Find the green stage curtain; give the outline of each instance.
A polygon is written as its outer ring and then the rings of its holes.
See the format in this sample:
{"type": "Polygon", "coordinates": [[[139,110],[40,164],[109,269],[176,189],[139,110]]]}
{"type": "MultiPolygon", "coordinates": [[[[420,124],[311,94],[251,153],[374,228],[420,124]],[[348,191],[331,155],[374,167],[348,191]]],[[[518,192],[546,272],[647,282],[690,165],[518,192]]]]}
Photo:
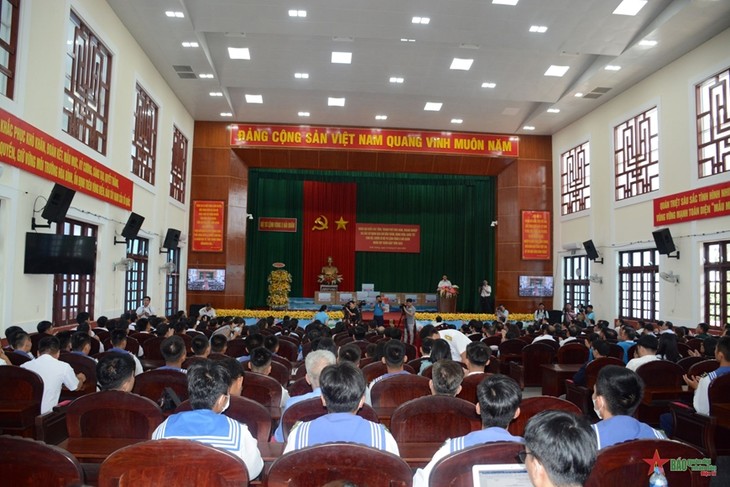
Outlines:
{"type": "Polygon", "coordinates": [[[303,181],[357,182],[357,223],[390,223],[419,225],[421,230],[421,250],[419,254],[396,253],[357,252],[355,268],[355,291],[364,283],[374,283],[377,290],[385,292],[414,292],[433,293],[443,273],[461,288],[457,310],[473,312],[478,310],[478,287],[484,278],[494,282],[494,233],[489,224],[495,219],[495,178],[471,176],[309,171],[251,169],[249,175],[249,211],[256,216],[298,217],[298,233],[280,234],[268,232],[257,232],[254,225],[249,230],[246,281],[246,297],[248,307],[265,306],[267,277],[272,262],[284,261],[293,277],[292,296],[301,296],[302,231],[311,230],[309,223],[301,220],[303,181]]]}

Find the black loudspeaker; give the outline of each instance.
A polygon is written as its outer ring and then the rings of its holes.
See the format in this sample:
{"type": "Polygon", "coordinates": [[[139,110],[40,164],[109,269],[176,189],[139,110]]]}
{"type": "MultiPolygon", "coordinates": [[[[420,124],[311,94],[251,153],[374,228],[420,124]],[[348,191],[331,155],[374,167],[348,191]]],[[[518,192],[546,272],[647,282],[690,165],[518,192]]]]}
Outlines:
{"type": "Polygon", "coordinates": [[[592,240],[588,240],[588,241],[583,242],[583,246],[590,261],[591,260],[595,260],[599,258],[599,255],[595,246],[592,240]]]}
{"type": "Polygon", "coordinates": [[[144,217],[136,213],[132,212],[129,217],[127,222],[121,234],[125,239],[132,239],[136,237],[145,219],[144,217]]]}
{"type": "Polygon", "coordinates": [[[64,219],[75,194],[75,191],[58,184],[55,184],[42,213],[42,217],[50,222],[62,223],[64,219]]]}
{"type": "Polygon", "coordinates": [[[176,249],[178,246],[181,231],[171,228],[167,230],[167,232],[163,244],[163,248],[168,249],[176,249]]]}
{"type": "Polygon", "coordinates": [[[676,251],[676,247],[675,247],[669,228],[665,228],[658,230],[652,232],[655,243],[658,250],[660,254],[664,255],[668,255],[676,251]]]}

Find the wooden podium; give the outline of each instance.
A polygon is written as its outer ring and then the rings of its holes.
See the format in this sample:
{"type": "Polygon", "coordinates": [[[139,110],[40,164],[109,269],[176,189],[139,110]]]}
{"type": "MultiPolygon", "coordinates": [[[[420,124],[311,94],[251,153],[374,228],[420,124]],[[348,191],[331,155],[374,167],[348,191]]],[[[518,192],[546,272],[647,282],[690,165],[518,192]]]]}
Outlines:
{"type": "Polygon", "coordinates": [[[437,297],[437,309],[439,313],[456,313],[457,296],[449,297],[450,298],[442,297],[441,298],[440,293],[437,297]]]}

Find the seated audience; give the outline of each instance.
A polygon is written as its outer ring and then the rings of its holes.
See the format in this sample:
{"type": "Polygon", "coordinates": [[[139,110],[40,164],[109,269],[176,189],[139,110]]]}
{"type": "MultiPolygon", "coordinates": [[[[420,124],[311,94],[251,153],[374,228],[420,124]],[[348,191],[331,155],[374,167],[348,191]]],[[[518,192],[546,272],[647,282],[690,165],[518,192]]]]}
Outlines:
{"type": "Polygon", "coordinates": [[[624,350],[624,354],[623,358],[624,364],[627,364],[629,360],[628,351],[637,343],[635,342],[636,336],[636,331],[633,327],[629,326],[624,326],[620,328],[619,339],[617,343],[624,350]]]}
{"type": "Polygon", "coordinates": [[[661,333],[658,338],[657,355],[660,359],[670,361],[674,363],[678,362],[682,358],[678,349],[678,336],[674,333],[661,333]]]}
{"type": "Polygon", "coordinates": [[[125,392],[131,392],[134,386],[135,380],[135,363],[133,355],[127,352],[123,353],[114,352],[104,356],[96,365],[97,382],[101,391],[110,390],[117,390],[125,392]]]}
{"type": "Polygon", "coordinates": [[[697,357],[703,357],[707,359],[715,359],[715,350],[718,342],[718,338],[714,337],[710,337],[705,339],[701,342],[699,350],[689,350],[689,355],[697,357]]]}
{"type": "Polygon", "coordinates": [[[210,354],[225,354],[227,347],[227,338],[223,335],[213,335],[210,339],[210,354]]]}
{"type": "Polygon", "coordinates": [[[32,342],[29,334],[22,330],[17,332],[12,335],[12,340],[11,345],[13,349],[13,353],[19,354],[28,358],[32,360],[34,358],[31,352],[32,346],[32,342]]]}
{"type": "Polygon", "coordinates": [[[352,343],[348,343],[339,348],[338,353],[338,362],[344,361],[348,361],[358,366],[360,361],[362,352],[360,348],[357,344],[352,343]]]}
{"type": "Polygon", "coordinates": [[[319,444],[342,441],[362,444],[398,455],[399,451],[394,438],[383,425],[366,420],[355,413],[364,405],[365,382],[362,371],[351,363],[345,362],[324,367],[320,375],[321,398],[329,413],[311,421],[298,423],[290,433],[283,453],[319,444]]]}
{"type": "Polygon", "coordinates": [[[457,330],[449,328],[437,329],[432,325],[425,325],[420,332],[421,339],[428,337],[436,340],[440,338],[445,340],[449,346],[452,360],[457,361],[462,361],[466,348],[472,342],[468,337],[461,332],[457,330]]]}
{"type": "Polygon", "coordinates": [[[229,451],[244,461],[251,479],[257,478],[263,468],[263,462],[256,441],[246,426],[222,414],[230,404],[229,388],[231,384],[230,372],[221,362],[207,360],[194,363],[187,372],[189,400],[192,410],[174,414],[165,420],[153,433],[152,440],[172,438],[193,440],[229,451]]]}
{"type": "Polygon", "coordinates": [[[91,360],[97,360],[89,356],[91,349],[91,341],[92,339],[88,333],[82,332],[78,332],[73,333],[71,337],[71,353],[88,357],[91,360]]]}
{"type": "MultiPolygon", "coordinates": [[[[270,375],[272,367],[272,354],[269,350],[262,346],[251,350],[250,360],[248,362],[248,367],[252,372],[268,376],[270,375]]],[[[289,393],[282,385],[282,393],[280,407],[284,407],[289,399],[289,393]]]]}
{"type": "Polygon", "coordinates": [[[43,393],[40,413],[44,414],[52,410],[59,402],[62,386],[72,391],[80,390],[86,378],[83,373],[75,374],[73,368],[68,364],[59,360],[60,352],[59,340],[55,337],[50,335],[40,340],[38,350],[38,358],[22,364],[21,367],[36,373],[43,379],[43,393]]]}
{"type": "Polygon", "coordinates": [[[460,363],[447,359],[442,359],[435,363],[432,370],[432,379],[428,382],[432,395],[442,395],[455,397],[462,389],[461,385],[464,376],[464,372],[460,363]]]}
{"type": "Polygon", "coordinates": [[[387,367],[387,373],[376,378],[367,386],[365,397],[367,404],[372,405],[370,394],[373,386],[380,381],[385,380],[396,375],[409,374],[404,368],[404,364],[408,359],[405,353],[405,348],[404,343],[396,340],[389,340],[384,347],[384,354],[381,360],[387,367]]]}
{"type": "Polygon", "coordinates": [[[436,338],[431,341],[431,350],[427,360],[421,361],[419,372],[419,375],[423,375],[423,372],[438,361],[444,359],[452,360],[451,349],[446,339],[436,338]]]}
{"type": "Polygon", "coordinates": [[[491,348],[482,342],[473,342],[467,346],[464,363],[467,365],[467,375],[485,372],[485,367],[489,364],[491,356],[491,348]]]}
{"type": "Polygon", "coordinates": [[[139,375],[143,372],[143,368],[138,358],[126,350],[127,342],[127,335],[126,330],[117,328],[110,332],[110,340],[112,347],[109,351],[131,354],[135,362],[135,375],[139,375]]]}
{"type": "Polygon", "coordinates": [[[37,330],[38,334],[45,335],[53,336],[54,334],[53,326],[51,322],[46,320],[43,320],[38,323],[36,329],[37,327],[37,330]]]}
{"type": "Polygon", "coordinates": [[[550,325],[546,323],[541,325],[540,330],[541,334],[534,338],[533,343],[545,340],[556,341],[552,334],[554,330],[550,325]]]}
{"type": "Polygon", "coordinates": [[[208,339],[205,335],[197,335],[192,339],[191,346],[194,356],[199,357],[207,358],[211,351],[211,345],[208,339]]]}
{"type": "Polygon", "coordinates": [[[181,367],[186,358],[186,350],[184,340],[179,336],[173,335],[163,340],[160,346],[161,353],[165,361],[165,365],[156,370],[176,370],[184,373],[187,371],[181,367]]]}
{"type": "Polygon", "coordinates": [[[560,345],[561,347],[570,343],[578,343],[578,338],[577,338],[580,333],[580,327],[574,324],[570,324],[567,328],[566,327],[568,336],[561,340],[560,341],[560,345]]]}
{"type": "Polygon", "coordinates": [[[658,340],[656,336],[652,334],[645,334],[638,339],[635,357],[628,361],[626,365],[627,368],[634,371],[640,366],[646,363],[660,359],[656,356],[658,345],[658,340]]]}
{"type": "Polygon", "coordinates": [[[715,357],[720,364],[719,368],[701,377],[691,377],[685,374],[684,380],[690,388],[694,390],[693,406],[696,411],[701,414],[708,415],[710,407],[709,403],[708,392],[709,387],[716,378],[724,375],[730,373],[730,336],[723,336],[718,341],[715,351],[715,357]]]}
{"type": "Polygon", "coordinates": [[[414,476],[413,487],[428,487],[430,473],[437,462],[446,456],[476,445],[498,441],[507,441],[522,442],[523,438],[512,435],[506,430],[511,421],[520,415],[519,406],[522,399],[522,392],[518,384],[512,379],[503,375],[492,375],[485,378],[478,386],[477,393],[478,401],[476,405],[477,414],[481,415],[482,429],[458,438],[450,439],[437,451],[425,468],[417,470],[414,476]]]}
{"type": "Polygon", "coordinates": [[[709,333],[709,324],[705,322],[702,322],[697,325],[695,332],[694,338],[698,338],[699,339],[704,340],[711,337],[709,333]]]}
{"type": "Polygon", "coordinates": [[[594,409],[600,421],[592,426],[596,436],[598,450],[624,441],[640,439],[666,439],[665,435],[660,431],[654,429],[648,425],[637,420],[632,415],[642,401],[644,385],[642,380],[635,372],[620,366],[610,365],[600,370],[595,387],[593,398],[594,409]]]}
{"type": "Polygon", "coordinates": [[[580,416],[564,411],[544,411],[530,419],[527,424],[524,437],[525,441],[524,461],[532,484],[536,487],[575,487],[584,485],[594,465],[597,452],[595,437],[587,420],[580,416]]]}
{"type": "Polygon", "coordinates": [[[593,360],[604,357],[608,357],[610,353],[610,345],[603,340],[597,339],[591,343],[591,354],[593,358],[589,358],[576,373],[573,377],[573,382],[579,386],[586,386],[586,379],[587,381],[586,373],[587,367],[593,360]]]}

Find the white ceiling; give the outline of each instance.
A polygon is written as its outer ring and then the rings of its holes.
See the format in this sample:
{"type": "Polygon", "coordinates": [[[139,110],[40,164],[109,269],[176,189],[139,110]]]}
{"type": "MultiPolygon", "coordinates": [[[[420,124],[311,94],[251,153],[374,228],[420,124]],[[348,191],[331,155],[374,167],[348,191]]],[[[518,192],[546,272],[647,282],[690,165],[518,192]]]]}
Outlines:
{"type": "Polygon", "coordinates": [[[650,0],[634,17],[611,14],[621,0],[520,0],[516,6],[493,5],[491,0],[107,0],[193,117],[199,120],[425,129],[517,134],[552,134],[730,26],[730,0],[650,0]],[[352,51],[352,65],[331,64],[331,51],[352,51]],[[230,60],[227,47],[249,47],[251,60],[230,60]],[[475,59],[469,72],[448,69],[454,57],[475,59]],[[550,64],[570,66],[562,78],[543,76],[550,64]],[[597,98],[575,98],[575,92],[590,93],[596,88],[610,89],[597,98]],[[181,79],[174,66],[191,66],[194,78],[181,79]],[[345,107],[327,107],[328,96],[347,98],[345,107]],[[244,94],[262,94],[263,104],[246,104],[244,94]],[[423,111],[427,101],[444,103],[440,112],[423,111]],[[289,18],[288,9],[306,9],[307,18],[289,18]],[[412,16],[430,17],[430,25],[414,25],[412,16]],[[545,34],[529,33],[531,24],[549,27],[545,34]],[[167,10],[182,11],[186,17],[172,19],[165,16],[167,10]],[[658,41],[651,49],[638,45],[642,39],[658,41]],[[198,41],[200,48],[182,48],[183,41],[198,41]],[[404,77],[404,84],[389,83],[390,76],[404,77]],[[294,72],[309,72],[309,79],[295,79],[294,72]],[[480,87],[486,81],[497,83],[494,90],[480,87]],[[607,64],[622,66],[620,71],[605,71],[607,64]],[[199,79],[201,73],[213,73],[214,79],[199,79]],[[389,116],[385,122],[374,120],[379,113],[389,116]],[[212,91],[221,91],[224,97],[210,97],[212,91]],[[300,111],[310,112],[308,119],[297,116],[300,111]],[[451,124],[453,118],[464,119],[461,125],[451,124]],[[546,113],[547,108],[558,108],[560,113],[546,113]],[[535,126],[535,131],[523,130],[524,125],[535,126]],[[221,112],[231,112],[233,117],[221,117],[221,112]],[[402,37],[416,42],[401,42],[402,37]]]}

